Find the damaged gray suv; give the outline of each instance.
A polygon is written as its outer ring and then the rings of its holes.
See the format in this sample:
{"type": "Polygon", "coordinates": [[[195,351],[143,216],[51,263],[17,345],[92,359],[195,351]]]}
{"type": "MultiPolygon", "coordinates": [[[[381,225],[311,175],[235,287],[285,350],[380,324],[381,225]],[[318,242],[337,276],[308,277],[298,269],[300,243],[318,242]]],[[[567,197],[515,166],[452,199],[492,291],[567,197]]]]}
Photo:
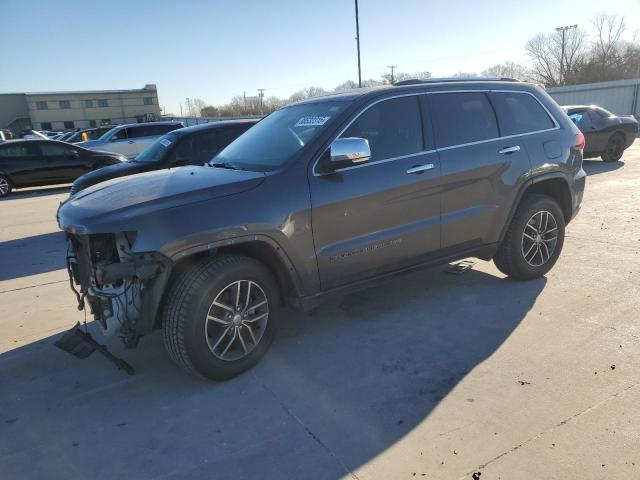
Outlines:
{"type": "Polygon", "coordinates": [[[68,269],[81,306],[86,303],[106,334],[119,336],[127,346],[136,346],[141,337],[160,328],[171,359],[188,371],[215,380],[231,378],[255,364],[274,341],[283,305],[306,309],[320,303],[325,295],[357,288],[407,269],[474,256],[493,260],[500,271],[515,279],[528,280],[547,274],[558,258],[563,247],[565,227],[578,211],[586,182],[581,160],[585,137],[542,88],[505,79],[476,79],[472,81],[411,81],[398,85],[317,98],[290,105],[271,114],[233,142],[206,165],[166,169],[100,183],[67,200],[58,210],[58,220],[69,241],[68,269]]]}

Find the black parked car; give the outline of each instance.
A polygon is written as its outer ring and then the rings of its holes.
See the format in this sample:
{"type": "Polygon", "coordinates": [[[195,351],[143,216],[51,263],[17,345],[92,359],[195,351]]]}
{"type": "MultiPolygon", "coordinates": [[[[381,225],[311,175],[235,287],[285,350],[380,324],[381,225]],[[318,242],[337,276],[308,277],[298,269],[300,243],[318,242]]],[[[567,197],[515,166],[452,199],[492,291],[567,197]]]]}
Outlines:
{"type": "MultiPolygon", "coordinates": [[[[187,371],[214,379],[230,378],[257,363],[276,335],[282,303],[306,309],[318,304],[325,295],[352,290],[411,268],[473,256],[493,260],[499,270],[516,280],[540,278],[552,268],[562,251],[566,224],[576,216],[582,201],[586,175],[581,165],[585,137],[543,89],[525,82],[477,80],[471,81],[432,81],[319,97],[279,109],[255,125],[204,166],[192,166],[147,173],[90,187],[67,200],[58,210],[58,221],[70,243],[69,269],[73,284],[80,286],[76,298],[86,298],[97,324],[108,334],[120,336],[129,347],[156,328],[163,328],[165,345],[172,359],[187,371]]],[[[74,329],[64,339],[79,338],[74,329]]]]}
{"type": "Polygon", "coordinates": [[[107,152],[92,151],[62,142],[51,140],[16,140],[0,144],[0,197],[7,195],[15,188],[51,185],[69,183],[85,173],[106,166],[119,164],[126,159],[121,155],[107,152]]]}
{"type": "Polygon", "coordinates": [[[81,190],[93,185],[111,179],[156,170],[187,165],[202,165],[256,123],[257,119],[234,120],[214,122],[178,129],[162,136],[138,155],[135,159],[85,174],[74,182],[71,189],[70,195],[74,195],[81,190]]]}
{"type": "Polygon", "coordinates": [[[624,116],[618,116],[598,106],[573,105],[562,107],[585,136],[586,144],[584,152],[584,158],[591,158],[600,156],[605,162],[614,162],[620,160],[626,148],[632,145],[638,134],[638,122],[632,115],[624,116]]]}

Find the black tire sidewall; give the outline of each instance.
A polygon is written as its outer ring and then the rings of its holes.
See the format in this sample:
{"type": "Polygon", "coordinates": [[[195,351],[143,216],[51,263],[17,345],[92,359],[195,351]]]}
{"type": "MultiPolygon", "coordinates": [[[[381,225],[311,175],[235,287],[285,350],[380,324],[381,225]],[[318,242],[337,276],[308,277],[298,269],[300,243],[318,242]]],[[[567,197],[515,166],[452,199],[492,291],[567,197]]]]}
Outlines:
{"type": "Polygon", "coordinates": [[[529,198],[519,209],[513,221],[512,230],[509,237],[509,253],[513,270],[510,275],[520,279],[531,279],[538,278],[546,274],[555,264],[561,253],[563,247],[565,234],[565,220],[564,215],[558,204],[552,199],[548,197],[538,196],[529,198]],[[531,266],[525,259],[522,250],[522,240],[525,227],[531,217],[536,213],[544,210],[550,212],[555,218],[558,228],[558,237],[554,252],[549,260],[544,264],[538,267],[531,266]]]}
{"type": "Polygon", "coordinates": [[[188,320],[184,327],[184,343],[190,360],[195,370],[200,374],[208,378],[219,380],[230,378],[255,365],[268,349],[274,338],[277,330],[278,308],[278,297],[275,281],[267,269],[254,259],[244,258],[239,262],[228,266],[223,272],[206,270],[196,281],[199,285],[190,297],[191,302],[185,302],[180,308],[184,316],[188,320]],[[205,336],[205,329],[206,317],[212,302],[221,290],[236,280],[250,280],[258,284],[263,290],[267,296],[269,311],[267,327],[257,347],[245,358],[235,361],[223,361],[214,356],[208,346],[205,336]]]}
{"type": "Polygon", "coordinates": [[[622,157],[624,153],[624,139],[620,133],[614,133],[609,139],[605,148],[605,152],[603,153],[601,157],[603,161],[608,163],[611,162],[615,162],[619,161],[622,157]],[[622,145],[621,149],[620,154],[615,157],[610,157],[607,152],[609,145],[614,139],[619,139],[622,145]]]}

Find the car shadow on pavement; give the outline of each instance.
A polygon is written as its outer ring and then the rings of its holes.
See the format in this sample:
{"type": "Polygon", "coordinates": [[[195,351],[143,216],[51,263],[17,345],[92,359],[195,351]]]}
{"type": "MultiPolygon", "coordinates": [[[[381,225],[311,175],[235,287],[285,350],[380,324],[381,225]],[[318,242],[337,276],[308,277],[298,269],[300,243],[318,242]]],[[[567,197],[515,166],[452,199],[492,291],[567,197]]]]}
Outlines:
{"type": "Polygon", "coordinates": [[[48,187],[25,189],[16,190],[11,193],[7,196],[1,199],[0,201],[5,202],[15,200],[23,199],[33,197],[39,197],[66,193],[70,190],[70,186],[56,186],[52,187],[48,187]]]}
{"type": "Polygon", "coordinates": [[[65,268],[65,260],[67,248],[64,232],[60,231],[0,242],[0,266],[0,281],[8,280],[57,270],[65,268]]]}
{"type": "Polygon", "coordinates": [[[583,160],[583,168],[589,176],[607,172],[614,171],[624,166],[624,161],[612,162],[606,162],[599,160],[583,160]]]}
{"type": "Polygon", "coordinates": [[[135,376],[126,376],[98,354],[80,361],[54,348],[55,335],[0,355],[0,465],[7,478],[120,478],[225,479],[340,478],[389,449],[428,417],[435,407],[469,372],[493,354],[514,331],[535,302],[547,282],[544,278],[528,282],[515,282],[475,270],[451,276],[440,267],[407,275],[381,286],[329,302],[309,314],[288,311],[280,328],[280,336],[264,359],[252,370],[227,382],[215,383],[188,376],[172,364],[164,352],[160,333],[143,339],[138,349],[125,351],[116,340],[108,340],[109,347],[139,369],[135,376]]]}

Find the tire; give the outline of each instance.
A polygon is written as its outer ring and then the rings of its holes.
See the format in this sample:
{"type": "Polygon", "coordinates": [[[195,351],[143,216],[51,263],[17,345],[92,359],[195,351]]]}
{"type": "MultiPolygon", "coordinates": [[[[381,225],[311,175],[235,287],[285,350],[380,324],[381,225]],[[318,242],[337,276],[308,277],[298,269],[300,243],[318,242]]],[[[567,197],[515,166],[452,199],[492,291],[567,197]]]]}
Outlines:
{"type": "Polygon", "coordinates": [[[165,346],[172,360],[189,373],[215,380],[227,380],[254,366],[266,352],[274,339],[277,330],[279,311],[279,299],[277,283],[270,271],[261,263],[254,259],[238,255],[223,254],[204,259],[182,274],[171,289],[163,311],[163,336],[165,346]],[[234,307],[236,291],[233,287],[239,283],[242,310],[231,313],[227,308],[234,307]],[[266,304],[260,306],[263,296],[266,304]],[[247,295],[248,287],[252,291],[247,295]]]}
{"type": "Polygon", "coordinates": [[[601,156],[602,160],[607,163],[611,162],[615,162],[619,161],[622,156],[624,152],[624,148],[625,142],[624,136],[620,133],[614,133],[609,139],[606,146],[604,151],[601,156]]]}
{"type": "Polygon", "coordinates": [[[562,250],[565,233],[565,220],[563,212],[557,202],[552,198],[545,195],[531,194],[523,198],[509,226],[505,236],[494,258],[495,265],[501,272],[512,278],[520,280],[531,280],[545,275],[554,265],[562,250]],[[535,230],[542,233],[538,235],[535,230]]]}
{"type": "Polygon", "coordinates": [[[10,194],[13,188],[13,186],[9,178],[3,175],[0,175],[0,198],[4,197],[10,194]]]}

